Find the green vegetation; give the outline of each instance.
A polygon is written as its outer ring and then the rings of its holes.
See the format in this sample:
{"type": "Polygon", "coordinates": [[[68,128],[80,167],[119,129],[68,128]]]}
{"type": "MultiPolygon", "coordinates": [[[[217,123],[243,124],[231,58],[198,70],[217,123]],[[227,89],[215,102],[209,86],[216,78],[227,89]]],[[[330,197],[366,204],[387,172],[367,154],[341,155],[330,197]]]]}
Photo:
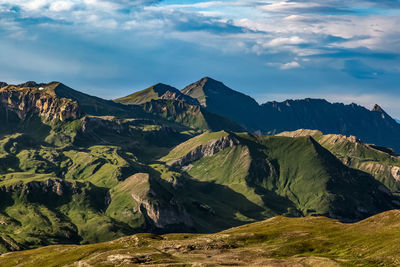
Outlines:
{"type": "Polygon", "coordinates": [[[333,134],[323,135],[322,132],[315,130],[305,130],[301,129],[293,132],[286,132],[279,134],[282,136],[296,137],[311,136],[339,159],[347,166],[363,171],[372,175],[376,179],[381,182],[394,193],[400,193],[400,173],[397,173],[400,168],[400,157],[393,153],[391,149],[363,143],[362,141],[353,136],[348,137],[341,135],[337,135],[333,134]]]}
{"type": "Polygon", "coordinates": [[[62,245],[45,247],[33,250],[9,253],[0,258],[0,266],[70,266],[74,265],[109,266],[124,266],[142,264],[161,264],[165,266],[185,266],[189,265],[222,266],[230,265],[241,266],[266,266],[271,265],[298,266],[398,266],[400,259],[400,251],[398,243],[400,215],[398,211],[388,211],[355,224],[344,224],[332,219],[320,217],[294,218],[278,217],[232,229],[216,234],[199,235],[187,234],[172,234],[168,235],[140,234],[119,239],[111,242],[80,246],[62,245]]]}
{"type": "MultiPolygon", "coordinates": [[[[335,141],[322,135],[292,137],[254,135],[243,132],[241,127],[229,120],[209,112],[202,107],[177,98],[172,98],[171,89],[162,92],[171,98],[154,99],[141,105],[124,105],[83,94],[58,83],[52,83],[39,90],[35,84],[24,87],[5,87],[0,93],[12,102],[0,107],[0,118],[4,124],[0,130],[0,253],[60,244],[70,244],[40,249],[34,253],[27,251],[20,253],[18,259],[10,254],[0,257],[0,262],[8,257],[9,263],[41,255],[30,259],[32,264],[70,264],[78,260],[94,260],[93,264],[101,263],[89,257],[102,252],[111,265],[118,265],[120,256],[108,253],[114,249],[125,250],[120,245],[125,242],[133,251],[144,255],[131,257],[127,261],[158,263],[168,261],[175,264],[187,261],[192,255],[182,256],[168,250],[180,251],[158,242],[172,238],[172,242],[194,242],[193,249],[182,243],[185,249],[196,251],[198,247],[223,250],[259,245],[268,248],[265,253],[272,260],[298,260],[290,257],[301,254],[305,261],[309,255],[321,257],[329,263],[339,263],[333,260],[339,253],[333,245],[329,253],[321,249],[315,239],[305,240],[303,244],[293,240],[281,244],[274,237],[283,238],[279,231],[260,235],[256,234],[247,236],[243,239],[222,239],[226,233],[207,236],[189,235],[162,236],[143,234],[109,243],[78,247],[70,245],[103,242],[129,235],[147,232],[160,235],[173,232],[212,233],[282,215],[293,217],[325,215],[346,222],[358,221],[375,214],[399,207],[400,203],[394,186],[379,176],[373,172],[366,173],[357,165],[376,163],[386,166],[397,165],[397,158],[385,149],[360,144],[335,141]],[[55,249],[65,256],[56,260],[44,254],[47,249],[55,249]],[[200,243],[201,238],[219,237],[214,245],[200,243]],[[157,253],[151,252],[157,244],[162,244],[157,253]],[[270,248],[278,245],[283,249],[278,251],[270,248]],[[346,157],[351,157],[351,164],[346,163],[346,157]]],[[[352,252],[347,251],[342,258],[353,264],[352,252]]],[[[298,220],[306,225],[311,219],[298,220]]]]}
{"type": "Polygon", "coordinates": [[[170,151],[167,156],[163,157],[161,160],[166,162],[179,159],[197,147],[201,145],[203,145],[210,141],[219,139],[221,138],[229,135],[229,133],[225,131],[222,131],[218,132],[209,132],[201,134],[185,142],[180,144],[170,151]]]}

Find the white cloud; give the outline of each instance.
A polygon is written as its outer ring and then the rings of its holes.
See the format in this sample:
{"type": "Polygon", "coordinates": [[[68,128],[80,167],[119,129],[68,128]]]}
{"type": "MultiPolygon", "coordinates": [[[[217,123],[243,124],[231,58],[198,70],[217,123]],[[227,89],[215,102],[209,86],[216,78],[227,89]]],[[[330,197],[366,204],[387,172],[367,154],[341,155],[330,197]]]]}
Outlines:
{"type": "MultiPolygon", "coordinates": [[[[225,51],[234,51],[238,50],[259,55],[285,53],[290,56],[283,57],[277,68],[288,69],[301,67],[298,61],[287,62],[288,58],[314,56],[322,53],[326,54],[336,50],[365,48],[376,51],[400,53],[400,16],[387,16],[380,13],[361,16],[354,14],[338,14],[310,13],[298,11],[304,9],[315,9],[328,7],[337,8],[356,6],[354,1],[344,2],[333,0],[322,2],[314,0],[306,1],[284,1],[260,0],[238,1],[203,1],[198,3],[169,5],[162,2],[158,5],[152,5],[160,1],[152,0],[36,0],[0,0],[0,10],[16,6],[22,10],[20,16],[24,18],[47,18],[43,24],[50,25],[49,19],[62,22],[62,27],[73,27],[73,31],[84,35],[89,32],[101,34],[101,30],[116,31],[124,35],[128,31],[149,35],[156,35],[163,38],[178,39],[201,46],[211,47],[225,51]],[[236,33],[233,27],[237,27],[236,33]]],[[[23,22],[14,22],[24,30],[23,22]]],[[[0,23],[0,30],[7,27],[5,23],[0,23]]],[[[12,36],[21,36],[21,29],[18,35],[15,31],[12,36]]]]}
{"type": "Polygon", "coordinates": [[[281,65],[280,68],[280,69],[285,70],[297,68],[301,67],[301,66],[298,62],[294,61],[290,62],[289,62],[281,65]]]}
{"type": "Polygon", "coordinates": [[[301,9],[307,8],[311,8],[323,6],[321,4],[310,1],[311,2],[299,2],[279,1],[281,2],[276,2],[267,4],[259,7],[259,9],[264,10],[262,11],[277,12],[281,12],[296,9],[303,8],[301,9]]]}
{"type": "Polygon", "coordinates": [[[48,5],[49,1],[47,0],[34,0],[32,1],[22,1],[21,6],[25,9],[29,10],[36,11],[41,9],[47,5],[48,5]]]}
{"type": "Polygon", "coordinates": [[[294,45],[306,43],[306,40],[303,39],[297,36],[292,36],[294,37],[279,37],[271,40],[266,44],[269,46],[273,46],[290,45],[294,45]]]}
{"type": "Polygon", "coordinates": [[[52,3],[51,2],[49,9],[50,11],[59,12],[63,11],[67,11],[71,10],[74,5],[75,4],[71,1],[57,1],[52,3]]]}

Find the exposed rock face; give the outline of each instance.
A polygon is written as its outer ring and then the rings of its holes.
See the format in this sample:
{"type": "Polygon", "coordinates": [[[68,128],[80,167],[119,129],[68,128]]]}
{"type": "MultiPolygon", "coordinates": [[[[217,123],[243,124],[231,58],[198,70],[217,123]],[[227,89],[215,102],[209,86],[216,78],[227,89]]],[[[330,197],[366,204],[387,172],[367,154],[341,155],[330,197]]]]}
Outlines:
{"type": "Polygon", "coordinates": [[[172,166],[185,166],[193,162],[202,158],[203,157],[207,157],[212,156],[217,153],[229,147],[231,147],[240,143],[234,136],[229,135],[217,140],[213,140],[203,145],[197,147],[181,158],[175,161],[170,164],[172,166]]]}
{"type": "Polygon", "coordinates": [[[346,137],[348,138],[346,139],[352,143],[357,144],[363,144],[363,142],[359,139],[356,137],[351,135],[350,137],[346,137]]]}
{"type": "Polygon", "coordinates": [[[25,184],[20,184],[14,185],[10,187],[1,187],[0,192],[11,192],[20,191],[30,197],[41,199],[46,194],[55,194],[61,198],[68,190],[72,193],[77,193],[79,189],[79,185],[61,179],[55,178],[53,179],[49,179],[42,181],[32,181],[25,184]]]}
{"type": "Polygon", "coordinates": [[[396,181],[400,181],[400,167],[394,166],[393,168],[392,166],[391,173],[393,177],[396,181]]]}
{"type": "Polygon", "coordinates": [[[126,130],[127,127],[120,123],[118,123],[114,121],[113,120],[114,117],[95,117],[87,116],[83,118],[82,123],[82,129],[83,133],[89,133],[97,131],[95,130],[100,128],[105,129],[107,129],[114,132],[121,133],[125,130],[126,130]]]}
{"type": "Polygon", "coordinates": [[[162,95],[161,95],[160,99],[170,99],[174,100],[183,101],[191,105],[199,105],[199,102],[195,99],[183,94],[179,91],[172,91],[168,90],[162,95]]]}
{"type": "MultiPolygon", "coordinates": [[[[175,227],[179,227],[181,229],[189,229],[193,228],[194,224],[189,214],[186,210],[182,203],[180,203],[173,195],[167,199],[164,197],[169,194],[165,192],[156,192],[152,187],[152,182],[148,173],[138,173],[129,178],[128,179],[132,181],[125,181],[135,184],[135,188],[131,193],[132,198],[138,203],[140,211],[151,224],[156,228],[162,229],[167,231],[175,227]],[[165,201],[161,201],[162,198],[165,201]]],[[[158,189],[158,186],[154,187],[158,189]]]]}
{"type": "Polygon", "coordinates": [[[38,85],[32,81],[19,86],[11,86],[3,87],[0,93],[0,106],[5,109],[7,113],[12,112],[16,113],[20,120],[24,120],[30,113],[35,113],[41,116],[46,121],[52,121],[58,119],[62,121],[79,118],[82,114],[79,107],[78,103],[69,99],[63,98],[59,98],[47,90],[43,90],[43,87],[37,87],[38,85]]]}

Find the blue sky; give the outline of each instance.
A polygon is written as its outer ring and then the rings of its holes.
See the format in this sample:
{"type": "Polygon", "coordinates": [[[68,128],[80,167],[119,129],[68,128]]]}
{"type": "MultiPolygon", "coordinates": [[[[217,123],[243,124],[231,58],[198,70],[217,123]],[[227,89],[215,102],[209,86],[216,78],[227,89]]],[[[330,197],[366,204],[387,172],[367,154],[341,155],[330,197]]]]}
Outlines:
{"type": "Polygon", "coordinates": [[[58,80],[78,90],[108,98],[116,98],[161,82],[180,88],[204,76],[210,76],[223,82],[232,88],[250,95],[260,102],[310,97],[327,99],[333,102],[358,103],[370,108],[376,102],[395,117],[400,119],[400,0],[349,0],[345,1],[287,0],[208,1],[158,0],[0,0],[0,80],[12,83],[19,83],[27,80],[46,81],[58,80]]]}

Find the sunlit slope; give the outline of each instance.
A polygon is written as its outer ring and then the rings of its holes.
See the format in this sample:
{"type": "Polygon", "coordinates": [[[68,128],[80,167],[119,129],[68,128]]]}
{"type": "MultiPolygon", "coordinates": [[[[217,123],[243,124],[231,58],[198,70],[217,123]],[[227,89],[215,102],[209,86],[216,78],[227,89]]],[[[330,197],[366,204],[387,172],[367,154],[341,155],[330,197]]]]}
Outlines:
{"type": "Polygon", "coordinates": [[[278,217],[232,229],[216,234],[200,235],[182,234],[160,235],[142,234],[122,238],[111,242],[81,246],[51,246],[38,249],[19,252],[9,253],[0,257],[0,266],[72,266],[76,265],[107,266],[129,266],[139,264],[149,264],[167,266],[175,266],[201,264],[216,266],[236,265],[241,266],[399,266],[400,260],[399,235],[400,215],[398,210],[379,214],[358,223],[350,224],[344,224],[332,219],[321,217],[294,218],[278,217]]]}
{"type": "Polygon", "coordinates": [[[244,196],[263,210],[258,216],[270,216],[274,214],[307,215],[325,215],[346,220],[356,220],[396,206],[396,199],[385,186],[366,173],[347,167],[310,137],[295,138],[262,136],[221,132],[217,133],[204,134],[189,140],[175,148],[166,156],[161,159],[174,168],[182,170],[196,180],[210,182],[226,186],[244,196]]]}

